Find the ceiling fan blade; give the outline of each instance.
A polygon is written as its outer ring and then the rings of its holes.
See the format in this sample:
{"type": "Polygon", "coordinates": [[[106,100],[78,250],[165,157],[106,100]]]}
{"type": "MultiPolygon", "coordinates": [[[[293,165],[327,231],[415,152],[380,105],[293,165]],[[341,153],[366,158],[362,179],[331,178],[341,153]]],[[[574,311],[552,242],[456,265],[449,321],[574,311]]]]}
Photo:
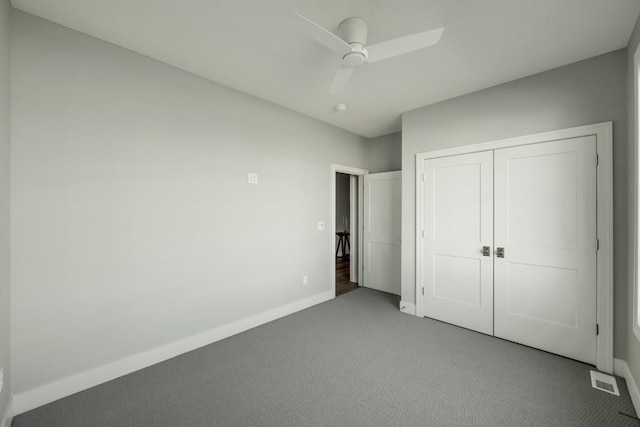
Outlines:
{"type": "Polygon", "coordinates": [[[337,94],[341,93],[344,89],[354,69],[354,68],[341,67],[336,73],[333,80],[330,92],[330,94],[337,94]]]}
{"type": "Polygon", "coordinates": [[[439,28],[391,40],[373,45],[367,46],[368,58],[367,62],[374,62],[397,56],[428,47],[438,43],[445,28],[439,28]]]}
{"type": "Polygon", "coordinates": [[[303,33],[314,40],[332,50],[343,55],[351,51],[351,46],[347,43],[331,32],[305,17],[295,12],[285,14],[283,18],[286,22],[293,26],[303,33]]]}

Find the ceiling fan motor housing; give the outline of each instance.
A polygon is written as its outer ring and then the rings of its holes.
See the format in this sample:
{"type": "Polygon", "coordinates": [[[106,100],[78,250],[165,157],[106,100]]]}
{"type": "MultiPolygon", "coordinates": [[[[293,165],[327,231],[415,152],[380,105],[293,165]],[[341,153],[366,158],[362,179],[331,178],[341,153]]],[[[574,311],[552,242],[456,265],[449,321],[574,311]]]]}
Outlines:
{"type": "Polygon", "coordinates": [[[344,66],[350,68],[355,68],[365,64],[367,57],[367,52],[365,48],[367,39],[368,27],[366,21],[361,18],[355,17],[351,17],[342,21],[338,28],[338,32],[341,38],[351,46],[352,50],[343,56],[342,61],[344,66]]]}
{"type": "Polygon", "coordinates": [[[359,67],[365,63],[367,58],[367,54],[366,49],[360,48],[361,50],[354,50],[344,55],[342,59],[342,63],[344,67],[351,68],[355,68],[359,67]]]}
{"type": "Polygon", "coordinates": [[[367,41],[368,26],[366,21],[361,18],[355,17],[345,19],[341,22],[338,28],[339,36],[348,43],[359,43],[365,46],[367,41]]]}

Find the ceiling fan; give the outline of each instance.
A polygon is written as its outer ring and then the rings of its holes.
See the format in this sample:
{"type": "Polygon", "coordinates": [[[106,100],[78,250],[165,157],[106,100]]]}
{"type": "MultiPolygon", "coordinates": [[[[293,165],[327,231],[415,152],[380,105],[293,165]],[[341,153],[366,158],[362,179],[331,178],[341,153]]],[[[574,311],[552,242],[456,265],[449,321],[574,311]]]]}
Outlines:
{"type": "Polygon", "coordinates": [[[398,38],[372,45],[366,46],[368,27],[367,22],[361,18],[355,17],[348,18],[341,22],[338,28],[339,36],[333,33],[295,11],[284,15],[284,20],[312,39],[341,55],[342,59],[342,66],[337,72],[332,83],[330,93],[334,95],[343,91],[354,69],[363,65],[394,57],[431,46],[438,42],[445,28],[439,28],[398,38]]]}

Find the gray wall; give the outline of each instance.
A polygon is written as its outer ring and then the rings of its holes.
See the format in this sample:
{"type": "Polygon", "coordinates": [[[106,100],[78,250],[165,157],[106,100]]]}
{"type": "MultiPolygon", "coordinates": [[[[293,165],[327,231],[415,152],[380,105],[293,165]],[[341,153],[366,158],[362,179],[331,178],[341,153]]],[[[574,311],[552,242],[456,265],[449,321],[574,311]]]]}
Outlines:
{"type": "Polygon", "coordinates": [[[640,342],[633,332],[633,289],[635,285],[633,271],[634,264],[633,231],[637,232],[634,222],[634,208],[638,202],[636,196],[637,192],[634,174],[638,159],[637,146],[635,139],[635,131],[638,115],[635,110],[634,65],[634,55],[640,44],[640,19],[639,19],[631,36],[627,52],[627,66],[628,124],[627,174],[628,180],[628,231],[629,238],[627,244],[628,249],[627,253],[628,273],[627,277],[626,308],[624,322],[626,339],[623,359],[627,361],[636,383],[640,386],[640,342]]]}
{"type": "Polygon", "coordinates": [[[627,166],[626,49],[607,54],[412,111],[403,115],[402,147],[403,195],[402,300],[411,303],[415,302],[415,159],[417,153],[607,121],[613,121],[614,143],[614,261],[615,347],[614,354],[618,357],[623,355],[626,338],[624,325],[627,321],[627,237],[630,231],[627,226],[627,166]]]}
{"type": "Polygon", "coordinates": [[[9,270],[10,248],[10,238],[9,207],[10,191],[9,182],[10,174],[9,170],[10,160],[9,146],[10,142],[10,9],[9,0],[0,0],[0,367],[4,367],[4,386],[0,396],[0,422],[8,403],[10,392],[10,275],[9,270]]]}
{"type": "Polygon", "coordinates": [[[142,351],[325,292],[330,292],[331,255],[329,230],[317,231],[317,220],[329,223],[330,163],[365,168],[366,139],[208,81],[124,49],[22,13],[14,12],[12,67],[13,89],[12,116],[12,315],[13,393],[17,393],[142,351]],[[259,173],[259,185],[247,185],[247,172],[259,173]],[[309,275],[309,285],[302,286],[302,275],[309,275]]]}
{"type": "Polygon", "coordinates": [[[370,173],[375,173],[402,170],[402,133],[398,132],[374,138],[370,138],[368,143],[366,157],[367,168],[370,173]]]}

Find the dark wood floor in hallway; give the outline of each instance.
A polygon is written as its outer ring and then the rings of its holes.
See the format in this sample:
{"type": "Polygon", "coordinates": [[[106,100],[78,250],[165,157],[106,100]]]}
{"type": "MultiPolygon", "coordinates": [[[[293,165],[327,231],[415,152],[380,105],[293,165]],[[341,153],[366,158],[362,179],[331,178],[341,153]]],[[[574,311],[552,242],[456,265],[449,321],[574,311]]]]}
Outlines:
{"type": "Polygon", "coordinates": [[[345,259],[341,257],[337,257],[336,260],[336,296],[338,296],[353,290],[359,287],[357,283],[350,282],[350,263],[349,258],[345,259]]]}

